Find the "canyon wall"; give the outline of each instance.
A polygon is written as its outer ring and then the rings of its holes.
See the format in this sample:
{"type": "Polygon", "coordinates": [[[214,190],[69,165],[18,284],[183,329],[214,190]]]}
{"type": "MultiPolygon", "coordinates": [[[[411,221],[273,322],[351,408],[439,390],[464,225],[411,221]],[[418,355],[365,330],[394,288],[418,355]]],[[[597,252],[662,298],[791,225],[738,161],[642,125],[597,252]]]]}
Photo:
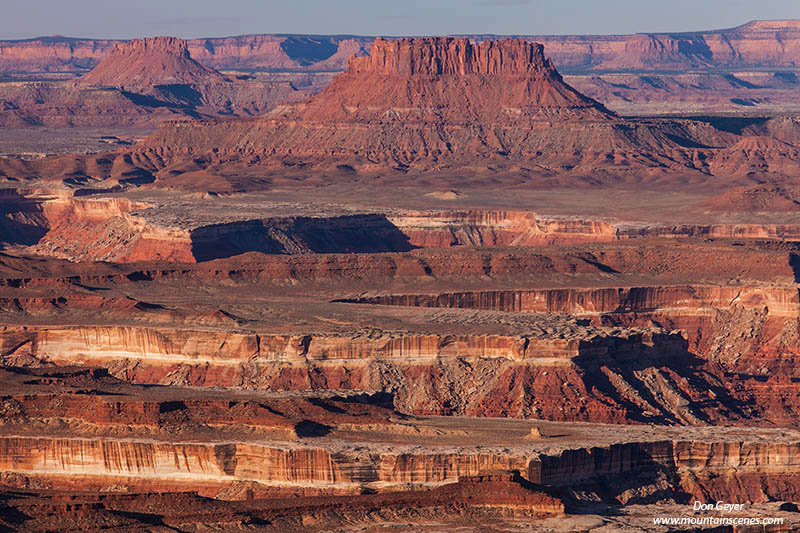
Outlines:
{"type": "Polygon", "coordinates": [[[457,292],[450,293],[365,296],[347,301],[358,303],[420,307],[438,307],[487,310],[508,312],[559,313],[590,317],[593,322],[607,326],[646,327],[654,325],[683,332],[688,342],[687,350],[722,365],[729,371],[750,375],[796,376],[795,366],[800,356],[800,338],[796,326],[800,311],[798,288],[792,287],[690,285],[686,286],[672,286],[588,289],[565,288],[522,290],[457,292]]]}
{"type": "Polygon", "coordinates": [[[376,483],[383,488],[400,487],[407,485],[422,487],[457,481],[460,476],[473,476],[488,471],[528,470],[528,457],[491,452],[464,454],[456,450],[441,453],[385,452],[331,452],[323,448],[282,443],[271,446],[248,443],[217,444],[183,443],[162,443],[141,441],[9,437],[0,437],[0,470],[9,473],[45,476],[69,475],[78,476],[147,478],[167,484],[177,481],[193,483],[252,481],[267,485],[345,489],[358,494],[365,485],[376,483]]]}
{"type": "MultiPolygon", "coordinates": [[[[604,36],[524,36],[529,40],[544,44],[548,55],[559,68],[572,71],[599,70],[707,68],[797,67],[800,54],[800,24],[796,21],[756,21],[726,30],[667,34],[647,34],[604,36]]],[[[372,38],[353,36],[300,36],[247,35],[243,36],[189,41],[189,50],[195,59],[215,68],[228,69],[245,68],[342,70],[351,54],[364,54],[372,38]]],[[[0,71],[19,72],[78,71],[94,67],[114,47],[115,41],[46,37],[20,41],[4,41],[0,43],[0,71]]],[[[475,35],[476,40],[494,39],[499,36],[475,35]]]]}
{"type": "MultiPolygon", "coordinates": [[[[409,413],[478,416],[503,416],[603,422],[674,421],[692,425],[719,420],[746,424],[743,409],[716,408],[709,398],[747,397],[753,393],[738,383],[726,390],[687,350],[687,341],[681,335],[657,329],[611,330],[566,325],[562,329],[545,327],[531,336],[473,335],[315,335],[299,336],[222,334],[199,331],[157,330],[150,328],[53,328],[7,328],[2,332],[5,364],[42,365],[87,365],[108,368],[112,375],[128,382],[169,385],[220,386],[270,390],[345,390],[392,393],[397,408],[409,413]]],[[[794,403],[787,401],[757,409],[773,408],[772,417],[794,417],[794,403]]]]}
{"type": "Polygon", "coordinates": [[[796,443],[676,441],[629,443],[600,447],[567,450],[554,454],[544,454],[531,461],[528,476],[532,481],[548,485],[569,487],[578,491],[606,477],[613,493],[623,503],[642,498],[631,481],[634,476],[658,478],[659,473],[668,473],[678,478],[671,490],[678,501],[737,501],[754,503],[791,498],[800,477],[799,449],[796,443]]]}
{"type": "MultiPolygon", "coordinates": [[[[363,54],[367,45],[373,40],[369,37],[325,37],[251,35],[236,37],[188,40],[188,49],[192,57],[208,66],[221,69],[242,68],[295,70],[293,69],[342,70],[352,54],[363,54]]],[[[95,68],[120,41],[66,38],[68,37],[44,37],[26,40],[0,42],[0,72],[78,72],[95,68]]]]}
{"type": "Polygon", "coordinates": [[[211,444],[125,440],[2,436],[0,440],[0,467],[8,481],[16,475],[45,487],[62,488],[79,478],[86,486],[133,485],[145,479],[150,487],[175,490],[182,486],[192,486],[202,494],[215,495],[236,483],[249,482],[264,486],[357,494],[370,487],[382,490],[428,488],[491,472],[520,471],[523,477],[538,485],[590,491],[606,483],[612,484],[615,497],[625,503],[634,487],[647,494],[649,486],[659,486],[659,473],[670,472],[672,497],[677,501],[729,499],[752,503],[792,498],[800,481],[800,445],[794,442],[701,441],[671,440],[629,443],[587,448],[577,447],[548,452],[498,450],[406,451],[400,449],[370,452],[351,450],[331,451],[311,445],[282,444],[273,446],[250,443],[211,444]]]}

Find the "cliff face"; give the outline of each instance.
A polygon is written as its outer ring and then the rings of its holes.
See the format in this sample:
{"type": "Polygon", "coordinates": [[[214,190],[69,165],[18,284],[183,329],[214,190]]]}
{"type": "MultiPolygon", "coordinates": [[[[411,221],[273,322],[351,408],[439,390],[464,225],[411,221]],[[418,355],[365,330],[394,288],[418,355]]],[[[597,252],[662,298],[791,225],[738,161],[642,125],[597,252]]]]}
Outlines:
{"type": "MultiPolygon", "coordinates": [[[[204,495],[223,494],[233,486],[249,484],[251,491],[271,487],[315,493],[357,494],[366,487],[409,491],[459,483],[489,472],[518,471],[538,487],[565,487],[590,498],[595,493],[622,503],[659,500],[658,495],[641,496],[657,487],[673,501],[736,499],[746,504],[794,498],[800,478],[800,454],[797,443],[667,440],[571,449],[541,453],[461,449],[453,452],[401,451],[366,454],[355,451],[330,452],[324,448],[309,446],[273,447],[251,443],[225,444],[159,443],[145,441],[105,439],[0,437],[0,463],[6,480],[20,479],[39,487],[67,488],[79,481],[84,490],[105,486],[136,487],[145,480],[151,491],[177,491],[189,486],[204,495]],[[659,479],[658,472],[669,472],[669,483],[659,479]]],[[[519,511],[530,510],[553,515],[563,514],[563,504],[552,498],[492,502],[519,511]]],[[[483,498],[472,496],[471,504],[481,506],[483,498]]],[[[486,490],[492,483],[482,483],[474,488],[486,490]]],[[[435,489],[425,497],[436,500],[438,496],[435,489]]]]}
{"type": "MultiPolygon", "coordinates": [[[[1,334],[8,362],[32,360],[37,363],[64,365],[84,364],[109,368],[114,375],[129,382],[201,386],[229,386],[274,390],[345,390],[391,391],[397,408],[419,414],[520,417],[603,422],[668,421],[692,424],[721,420],[745,424],[743,409],[717,409],[711,397],[735,397],[738,403],[752,393],[739,384],[711,385],[715,379],[686,350],[687,342],[679,335],[657,330],[563,332],[564,339],[549,339],[546,334],[516,337],[497,335],[309,335],[303,336],[222,334],[199,331],[116,328],[8,328],[1,334]],[[649,377],[643,381],[635,375],[646,367],[649,377]],[[609,387],[600,389],[593,384],[610,380],[609,387]]],[[[793,418],[793,403],[773,405],[775,416],[793,418]]]]}
{"type": "Polygon", "coordinates": [[[640,475],[644,478],[659,467],[676,474],[678,483],[672,488],[677,499],[688,496],[724,498],[734,494],[746,502],[757,502],[783,498],[786,493],[796,494],[800,463],[800,450],[797,443],[671,441],[618,444],[603,448],[578,448],[550,454],[521,454],[491,452],[419,453],[408,452],[375,454],[331,453],[322,448],[297,446],[277,448],[249,443],[209,445],[137,441],[4,437],[0,441],[0,467],[4,472],[54,478],[55,486],[59,474],[95,478],[95,484],[105,479],[124,483],[147,478],[155,486],[169,487],[182,484],[221,485],[247,481],[289,487],[338,488],[356,493],[362,487],[373,483],[382,487],[433,486],[490,471],[519,470],[535,484],[550,486],[591,486],[590,482],[622,476],[640,475]],[[735,471],[715,487],[710,481],[731,469],[735,471]],[[761,486],[755,486],[753,480],[761,480],[761,486]]]}
{"type": "Polygon", "coordinates": [[[299,446],[272,447],[249,443],[213,445],[201,444],[156,443],[107,440],[20,438],[0,438],[0,467],[5,472],[32,474],[70,473],[77,476],[148,478],[167,484],[172,480],[191,483],[250,481],[270,485],[343,489],[356,493],[366,484],[376,482],[387,487],[401,487],[407,484],[418,487],[456,481],[459,477],[474,475],[487,471],[527,470],[528,458],[485,453],[463,454],[457,452],[421,454],[406,453],[368,454],[333,454],[322,448],[299,446]]]}
{"type": "Polygon", "coordinates": [[[615,288],[601,289],[550,289],[447,293],[432,295],[393,295],[359,298],[351,302],[404,306],[466,308],[513,312],[581,314],[608,313],[639,313],[665,308],[678,309],[687,314],[692,313],[703,314],[706,309],[718,309],[734,305],[750,310],[767,309],[772,316],[800,316],[800,304],[796,288],[729,286],[693,286],[615,288]]]}
{"type": "Polygon", "coordinates": [[[51,72],[88,71],[99,63],[103,57],[109,53],[117,41],[105,40],[79,39],[52,37],[44,37],[35,39],[15,41],[6,41],[0,42],[0,68],[4,72],[51,72]]]}
{"type": "Polygon", "coordinates": [[[787,488],[800,480],[797,446],[780,443],[708,442],[678,440],[674,441],[630,443],[601,447],[568,450],[557,454],[541,456],[531,461],[529,475],[530,480],[548,485],[567,486],[580,490],[590,487],[593,478],[616,479],[611,484],[619,488],[612,490],[623,504],[637,498],[635,491],[625,491],[623,479],[629,479],[632,474],[646,475],[662,468],[674,473],[680,480],[673,494],[686,501],[694,499],[713,501],[729,498],[742,501],[761,502],[784,498],[792,490],[787,488]],[[774,477],[767,473],[778,456],[783,464],[774,477]]]}
{"type": "Polygon", "coordinates": [[[537,73],[552,76],[556,73],[552,65],[544,56],[542,45],[515,40],[497,41],[487,41],[474,45],[468,39],[441,39],[435,38],[386,40],[378,38],[373,44],[368,57],[352,57],[346,70],[347,73],[360,74],[372,73],[390,76],[407,76],[420,75],[435,76],[448,74],[509,75],[514,76],[537,73]]]}
{"type": "MultiPolygon", "coordinates": [[[[255,35],[233,37],[187,40],[188,51],[195,59],[213,68],[232,69],[240,68],[285,69],[343,70],[352,54],[364,54],[372,38],[366,37],[330,37],[255,35]]],[[[121,41],[66,38],[62,37],[44,37],[18,41],[0,41],[0,72],[78,72],[90,70],[99,64],[121,41]]]]}

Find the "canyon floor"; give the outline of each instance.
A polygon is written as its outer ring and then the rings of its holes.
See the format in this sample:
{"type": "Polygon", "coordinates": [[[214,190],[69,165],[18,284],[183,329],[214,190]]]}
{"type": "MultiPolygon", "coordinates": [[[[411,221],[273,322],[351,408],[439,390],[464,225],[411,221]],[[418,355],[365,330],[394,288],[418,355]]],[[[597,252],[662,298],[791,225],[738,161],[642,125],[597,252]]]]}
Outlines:
{"type": "Polygon", "coordinates": [[[140,530],[367,531],[668,531],[675,527],[653,525],[654,516],[783,518],[782,532],[800,526],[800,514],[792,511],[800,478],[800,380],[796,368],[800,306],[798,223],[793,213],[720,213],[704,209],[707,194],[577,189],[538,190],[401,188],[305,184],[297,188],[225,195],[146,190],[78,196],[60,189],[17,189],[4,200],[7,247],[0,255],[0,319],[2,326],[0,433],[3,527],[17,531],[84,529],[140,530]],[[745,511],[729,514],[692,510],[693,501],[746,503],[745,511]]]}

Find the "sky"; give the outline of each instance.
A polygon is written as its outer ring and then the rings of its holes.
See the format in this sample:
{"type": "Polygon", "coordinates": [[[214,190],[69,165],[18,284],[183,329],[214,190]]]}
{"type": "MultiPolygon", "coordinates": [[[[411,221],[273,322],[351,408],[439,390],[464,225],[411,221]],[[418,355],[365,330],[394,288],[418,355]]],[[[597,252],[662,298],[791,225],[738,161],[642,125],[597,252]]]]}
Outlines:
{"type": "Polygon", "coordinates": [[[223,36],[257,33],[343,34],[368,35],[434,35],[488,33],[503,34],[622,34],[644,32],[672,32],[717,29],[736,26],[755,19],[800,19],[800,0],[397,0],[393,1],[381,0],[0,0],[2,7],[0,18],[0,39],[17,39],[48,35],[122,39],[158,35],[172,35],[184,38],[223,36]]]}

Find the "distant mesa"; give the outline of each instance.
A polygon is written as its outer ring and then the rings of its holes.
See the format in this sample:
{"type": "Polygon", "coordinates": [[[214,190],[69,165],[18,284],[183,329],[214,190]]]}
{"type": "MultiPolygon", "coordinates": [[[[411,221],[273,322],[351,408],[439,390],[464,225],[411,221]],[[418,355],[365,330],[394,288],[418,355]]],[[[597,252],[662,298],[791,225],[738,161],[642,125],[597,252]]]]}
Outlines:
{"type": "MultiPolygon", "coordinates": [[[[657,34],[569,36],[565,35],[519,36],[528,41],[543,43],[551,60],[563,71],[610,71],[622,69],[648,70],[694,68],[794,68],[797,64],[797,48],[800,41],[800,21],[795,20],[755,21],[729,29],[657,34]]],[[[364,55],[372,41],[370,36],[349,36],[264,35],[260,34],[188,40],[188,47],[195,60],[218,69],[344,70],[350,54],[364,55]]],[[[0,72],[64,72],[85,71],[95,66],[110,53],[118,41],[68,38],[56,36],[14,41],[0,41],[0,72]]],[[[495,40],[498,36],[474,35],[474,40],[495,40]]]]}
{"type": "Polygon", "coordinates": [[[79,126],[152,127],[166,119],[198,118],[212,116],[256,116],[281,104],[305,100],[315,89],[311,87],[296,88],[289,82],[251,79],[231,80],[215,70],[192,59],[187,41],[171,37],[156,37],[116,43],[107,57],[91,71],[76,80],[3,84],[0,91],[0,127],[26,127],[33,126],[64,127],[79,126]]]}
{"type": "Polygon", "coordinates": [[[191,58],[186,41],[173,37],[156,37],[133,40],[116,44],[109,55],[91,71],[79,79],[79,83],[87,86],[112,87],[139,92],[145,92],[154,86],[165,85],[202,85],[211,82],[220,82],[226,80],[225,76],[213,69],[199,63],[191,58]]]}
{"type": "Polygon", "coordinates": [[[353,74],[375,74],[404,76],[423,75],[437,76],[444,75],[523,75],[540,74],[545,76],[553,74],[555,70],[551,62],[545,58],[542,45],[515,39],[507,39],[496,41],[485,41],[475,45],[467,38],[408,38],[387,40],[379,37],[374,42],[368,56],[351,58],[346,72],[353,74]]]}
{"type": "Polygon", "coordinates": [[[718,133],[709,126],[699,125],[691,131],[679,125],[667,130],[661,125],[624,119],[568,85],[544,54],[544,46],[519,39],[473,42],[468,38],[434,37],[427,38],[375,39],[368,57],[351,57],[346,71],[336,76],[328,87],[306,103],[280,106],[263,117],[250,120],[211,120],[200,123],[167,123],[138,149],[157,156],[167,167],[187,161],[229,164],[235,162],[285,168],[327,167],[342,168],[342,164],[358,171],[427,171],[458,168],[482,168],[535,163],[543,172],[572,170],[588,173],[600,166],[631,169],[656,166],[660,168],[692,163],[683,148],[709,141],[683,137],[705,132],[718,133]],[[646,157],[634,153],[655,152],[646,157]]]}
{"type": "Polygon", "coordinates": [[[789,32],[800,33],[800,20],[794,19],[786,20],[754,20],[727,31],[734,32],[767,32],[771,33],[778,32],[789,32]]]}
{"type": "Polygon", "coordinates": [[[508,118],[515,122],[522,118],[545,120],[549,118],[604,118],[611,115],[601,104],[581,94],[565,83],[550,61],[545,57],[543,45],[516,39],[486,41],[476,44],[465,38],[430,38],[376,39],[367,57],[352,57],[345,72],[334,79],[330,87],[313,99],[299,115],[307,119],[361,121],[385,120],[395,118],[454,123],[496,121],[508,118]]]}
{"type": "Polygon", "coordinates": [[[335,76],[328,87],[308,101],[280,105],[259,117],[227,118],[246,106],[235,106],[232,113],[219,113],[220,103],[238,101],[230,93],[239,82],[212,83],[207,80],[225,79],[221,74],[192,60],[186,42],[171,38],[138,40],[120,46],[80,82],[86,87],[140,83],[144,92],[148,86],[175,113],[193,113],[199,121],[170,120],[144,141],[119,153],[129,171],[148,176],[153,185],[220,192],[238,190],[244,185],[225,169],[256,168],[284,176],[325,169],[325,179],[344,174],[457,172],[464,177],[489,174],[585,181],[596,183],[626,179],[655,181],[683,172],[687,178],[705,182],[708,177],[793,176],[800,170],[800,151],[792,144],[800,128],[787,119],[767,121],[741,134],[718,129],[710,122],[686,119],[639,119],[622,117],[567,84],[547,56],[543,45],[516,38],[475,42],[467,38],[435,37],[427,38],[375,39],[367,57],[354,52],[345,71],[335,76]],[[164,91],[163,82],[208,83],[188,94],[164,91]]]}

